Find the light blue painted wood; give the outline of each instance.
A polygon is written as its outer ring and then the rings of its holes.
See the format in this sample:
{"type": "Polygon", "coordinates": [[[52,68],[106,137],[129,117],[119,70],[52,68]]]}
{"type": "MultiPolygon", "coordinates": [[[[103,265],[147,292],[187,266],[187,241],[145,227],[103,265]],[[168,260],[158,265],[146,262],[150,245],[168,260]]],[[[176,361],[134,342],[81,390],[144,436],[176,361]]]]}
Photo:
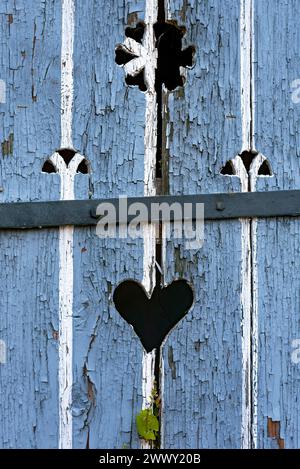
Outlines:
{"type": "Polygon", "coordinates": [[[60,145],[60,45],[61,17],[60,6],[55,2],[45,2],[37,0],[19,2],[7,1],[1,2],[0,10],[1,20],[1,79],[5,79],[7,92],[6,103],[0,105],[0,117],[1,121],[0,136],[1,144],[9,140],[13,141],[13,150],[1,155],[0,180],[4,190],[0,195],[0,201],[21,201],[59,199],[59,176],[40,175],[43,163],[60,145]]]}
{"type": "MultiPolygon", "coordinates": [[[[166,283],[177,277],[188,278],[194,287],[195,303],[188,315],[169,336],[164,346],[163,443],[165,448],[241,447],[242,398],[241,289],[241,226],[239,221],[206,223],[204,247],[197,252],[187,250],[181,242],[170,240],[167,245],[166,283]]],[[[74,230],[74,272],[73,447],[138,447],[135,417],[141,406],[142,348],[131,328],[122,320],[112,304],[112,291],[125,278],[143,279],[143,241],[99,240],[92,228],[74,230]]],[[[43,231],[0,233],[0,338],[7,346],[7,363],[0,365],[0,448],[58,447],[58,230],[43,231]]],[[[219,172],[225,162],[239,153],[241,146],[239,25],[239,2],[221,1],[205,2],[169,0],[171,16],[187,26],[186,45],[195,44],[197,48],[196,66],[188,73],[185,87],[167,96],[168,110],[166,117],[169,159],[170,194],[240,191],[239,179],[220,176],[219,172]]],[[[74,69],[75,98],[73,127],[74,147],[90,160],[92,173],[75,177],[76,198],[143,195],[145,100],[139,89],[125,87],[123,70],[114,64],[114,46],[124,39],[125,26],[144,16],[144,0],[78,2],[76,6],[74,69]]],[[[60,145],[60,81],[61,3],[53,0],[3,0],[0,6],[0,79],[6,81],[6,102],[0,102],[0,185],[0,202],[59,199],[60,176],[40,174],[43,163],[60,145]]],[[[299,219],[258,221],[257,236],[258,292],[258,447],[282,447],[299,448],[299,364],[292,362],[292,341],[300,338],[299,301],[299,219]],[[268,418],[278,428],[278,437],[268,435],[268,418]]],[[[300,33],[295,12],[299,10],[300,0],[254,0],[255,28],[255,147],[271,161],[274,178],[259,178],[257,190],[299,188],[299,134],[300,104],[293,103],[291,83],[300,77],[300,33]]]]}
{"type": "MultiPolygon", "coordinates": [[[[0,339],[6,342],[7,350],[7,364],[0,364],[0,385],[1,389],[0,410],[1,417],[0,430],[0,448],[15,448],[58,447],[58,365],[57,342],[58,320],[58,230],[0,233],[0,262],[1,266],[0,297],[0,339]]],[[[25,1],[3,0],[0,6],[0,76],[6,83],[6,103],[0,103],[0,186],[4,188],[0,195],[0,202],[46,200],[59,197],[59,179],[48,178],[41,174],[42,163],[59,146],[60,126],[60,26],[61,16],[58,2],[37,0],[25,1]]]]}
{"type": "Polygon", "coordinates": [[[0,254],[1,272],[0,295],[1,299],[0,308],[1,315],[0,332],[0,339],[5,342],[7,351],[7,360],[5,364],[0,364],[0,385],[1,389],[0,410],[1,414],[0,435],[0,448],[57,448],[58,442],[58,379],[57,375],[58,365],[57,343],[58,333],[58,317],[57,294],[58,260],[53,248],[57,243],[57,232],[52,229],[45,232],[12,233],[0,232],[0,254]]]}
{"type": "MultiPolygon", "coordinates": [[[[240,299],[241,289],[241,227],[238,221],[205,224],[205,242],[202,250],[188,251],[180,241],[169,242],[167,248],[167,283],[177,276],[186,278],[191,281],[195,294],[195,305],[188,315],[169,336],[164,347],[163,444],[164,448],[237,448],[241,446],[242,396],[242,362],[241,329],[242,311],[240,299]]],[[[187,27],[184,45],[194,44],[197,49],[196,66],[187,73],[187,80],[184,88],[176,91],[168,97],[168,123],[167,130],[169,145],[169,182],[171,194],[240,191],[239,179],[220,176],[220,170],[227,160],[236,156],[241,149],[239,22],[239,2],[223,1],[204,2],[171,0],[169,4],[171,17],[187,27]]]]}
{"type": "MultiPolygon", "coordinates": [[[[115,310],[112,301],[113,290],[121,280],[131,278],[142,281],[143,275],[143,240],[132,241],[97,238],[95,229],[75,229],[74,242],[74,361],[73,420],[74,430],[73,445],[77,448],[109,448],[138,447],[139,443],[136,431],[135,418],[141,407],[142,371],[142,347],[134,332],[115,310]]],[[[89,2],[76,1],[76,19],[74,53],[74,68],[75,102],[73,127],[74,145],[90,162],[92,172],[89,179],[83,176],[77,179],[76,187],[77,197],[90,191],[89,196],[93,198],[117,196],[123,194],[131,196],[144,194],[144,151],[145,97],[138,89],[126,87],[123,69],[115,64],[115,46],[125,39],[125,27],[144,15],[144,1],[131,0],[126,2],[119,0],[107,2],[94,0],[89,2]]]]}
{"type": "MultiPolygon", "coordinates": [[[[258,446],[264,448],[278,448],[279,443],[277,438],[268,436],[268,419],[279,423],[280,427],[278,434],[286,448],[299,448],[300,442],[299,419],[300,412],[299,399],[300,375],[300,365],[292,362],[292,341],[300,338],[300,276],[299,272],[300,250],[300,219],[277,219],[258,222],[257,235],[258,289],[259,333],[258,406],[258,446]]],[[[271,162],[274,173],[274,178],[261,178],[258,184],[258,190],[281,189],[299,189],[300,145],[299,129],[300,125],[300,105],[292,102],[292,82],[300,77],[300,34],[298,22],[299,0],[285,1],[269,1],[255,0],[255,60],[256,64],[255,71],[256,104],[255,109],[256,133],[256,146],[271,162]]]]}

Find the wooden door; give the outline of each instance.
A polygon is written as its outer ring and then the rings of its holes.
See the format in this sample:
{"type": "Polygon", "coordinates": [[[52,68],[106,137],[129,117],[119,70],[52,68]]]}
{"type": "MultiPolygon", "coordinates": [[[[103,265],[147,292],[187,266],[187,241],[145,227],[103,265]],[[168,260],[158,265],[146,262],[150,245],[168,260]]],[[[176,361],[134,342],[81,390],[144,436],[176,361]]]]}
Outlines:
{"type": "MultiPolygon", "coordinates": [[[[277,218],[206,221],[204,246],[193,247],[175,236],[165,237],[167,225],[143,224],[141,238],[99,237],[94,226],[0,231],[1,280],[0,285],[0,448],[134,448],[156,446],[168,448],[296,448],[300,445],[298,392],[300,381],[299,354],[300,333],[299,308],[299,218],[277,218]],[[193,289],[194,303],[184,318],[170,332],[160,347],[147,353],[132,327],[122,318],[114,304],[114,291],[125,279],[140,282],[150,297],[159,282],[165,287],[177,279],[185,279],[193,289]],[[140,439],[135,418],[142,409],[151,409],[154,386],[158,392],[159,431],[154,442],[140,439]]],[[[45,0],[4,0],[0,6],[1,35],[0,96],[0,203],[97,199],[211,193],[245,192],[298,189],[300,144],[298,132],[300,116],[300,35],[297,18],[300,0],[125,0],[45,0]]]]}

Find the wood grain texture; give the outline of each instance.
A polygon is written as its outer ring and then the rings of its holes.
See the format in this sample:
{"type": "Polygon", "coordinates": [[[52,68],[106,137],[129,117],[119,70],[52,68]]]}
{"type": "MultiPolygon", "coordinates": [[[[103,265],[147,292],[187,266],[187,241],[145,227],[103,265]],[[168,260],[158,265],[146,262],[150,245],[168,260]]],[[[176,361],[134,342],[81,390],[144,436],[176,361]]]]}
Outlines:
{"type": "MultiPolygon", "coordinates": [[[[206,223],[204,247],[197,251],[187,251],[181,241],[167,243],[166,282],[170,281],[175,276],[186,278],[191,281],[195,294],[195,303],[191,312],[170,335],[164,347],[163,446],[167,448],[205,448],[209,447],[228,448],[241,447],[242,397],[242,364],[241,323],[243,314],[241,304],[241,227],[239,221],[216,223],[206,223]]],[[[195,44],[197,51],[195,67],[186,73],[186,85],[168,96],[167,137],[169,160],[169,182],[171,194],[240,191],[239,178],[221,176],[220,171],[225,162],[239,153],[242,145],[241,109],[240,98],[239,3],[226,1],[202,2],[171,0],[169,4],[169,16],[186,25],[185,45],[195,44]]]]}
{"type": "MultiPolygon", "coordinates": [[[[0,448],[15,448],[58,447],[58,356],[57,351],[58,317],[58,254],[58,230],[43,231],[0,233],[1,276],[0,289],[0,336],[7,344],[7,364],[0,364],[0,383],[1,389],[0,412],[1,416],[0,433],[0,448]]],[[[6,102],[0,104],[0,186],[4,188],[0,195],[1,202],[59,199],[59,178],[41,174],[41,169],[45,160],[59,146],[60,128],[60,10],[58,2],[37,0],[25,1],[3,0],[0,7],[0,76],[6,83],[6,102]]]]}
{"type": "Polygon", "coordinates": [[[57,2],[51,1],[44,2],[37,0],[13,2],[9,0],[1,2],[0,10],[1,32],[1,78],[6,80],[6,103],[0,105],[0,117],[1,121],[0,134],[1,150],[0,183],[4,190],[0,195],[1,202],[59,199],[59,176],[41,174],[41,169],[45,160],[59,147],[60,137],[60,46],[61,12],[57,2]],[[11,141],[8,151],[3,151],[6,141],[11,141]]]}
{"type": "Polygon", "coordinates": [[[186,278],[192,283],[195,294],[195,303],[188,315],[169,336],[163,348],[164,366],[163,424],[163,444],[164,448],[239,447],[241,438],[242,380],[242,358],[241,341],[240,270],[241,248],[239,240],[240,227],[225,223],[220,226],[206,223],[206,240],[200,254],[185,250],[178,242],[170,242],[167,249],[167,256],[175,262],[168,265],[166,281],[170,281],[173,277],[186,278]],[[222,268],[225,261],[231,275],[225,275],[222,268]]]}
{"type": "MultiPolygon", "coordinates": [[[[119,315],[112,303],[113,290],[121,280],[130,278],[143,281],[143,240],[132,240],[99,239],[94,229],[75,229],[74,240],[74,376],[73,405],[74,447],[107,448],[139,447],[134,418],[142,406],[142,346],[132,329],[119,315]]],[[[144,1],[127,1],[116,0],[109,2],[94,0],[88,3],[76,1],[76,13],[74,55],[74,82],[75,98],[73,128],[74,146],[90,160],[91,172],[89,183],[85,177],[78,177],[76,185],[76,197],[83,195],[93,198],[126,195],[144,195],[144,152],[145,96],[138,89],[126,87],[124,72],[115,62],[115,46],[125,40],[125,26],[135,23],[137,18],[143,18],[145,7],[144,1]]]]}
{"type": "MultiPolygon", "coordinates": [[[[258,358],[258,448],[278,448],[280,444],[287,448],[299,448],[300,442],[299,419],[300,411],[299,403],[300,365],[292,362],[292,341],[300,337],[300,288],[299,264],[300,254],[299,242],[300,234],[300,219],[280,219],[274,220],[260,220],[257,225],[258,303],[258,358]],[[277,438],[268,429],[268,418],[277,423],[277,438]]],[[[300,124],[300,105],[292,102],[292,91],[291,83],[300,76],[300,34],[297,16],[300,6],[299,0],[289,1],[267,1],[255,0],[255,92],[256,96],[255,115],[255,134],[256,148],[270,160],[275,176],[271,178],[259,178],[257,190],[284,189],[299,189],[299,169],[300,139],[298,131],[300,124]]]]}
{"type": "MultiPolygon", "coordinates": [[[[196,300],[189,313],[169,335],[162,348],[162,446],[166,448],[239,448],[242,444],[243,411],[252,404],[243,402],[244,390],[243,371],[243,322],[245,314],[243,294],[243,268],[248,242],[255,247],[255,276],[248,296],[257,310],[257,338],[248,337],[249,343],[258,343],[257,387],[252,381],[252,392],[257,390],[257,416],[253,407],[254,445],[261,448],[296,448],[300,446],[299,403],[300,367],[292,361],[293,341],[300,339],[300,273],[300,230],[299,219],[279,219],[253,222],[251,244],[239,221],[206,222],[204,247],[189,251],[181,240],[170,239],[165,244],[164,282],[169,283],[176,278],[185,278],[192,284],[196,300]]],[[[144,280],[145,272],[143,240],[98,239],[95,228],[75,228],[74,233],[73,375],[72,406],[73,448],[135,448],[140,445],[134,418],[142,407],[143,349],[131,327],[120,317],[112,302],[113,289],[124,279],[144,280]]],[[[0,340],[6,345],[6,363],[0,363],[0,448],[57,448],[59,444],[58,332],[59,328],[59,230],[50,230],[0,232],[0,340]]],[[[197,53],[194,69],[186,71],[186,85],[172,93],[164,92],[164,122],[169,193],[184,194],[242,191],[239,177],[225,177],[220,174],[222,166],[241,151],[245,132],[241,110],[240,2],[229,0],[168,0],[168,17],[187,27],[183,46],[195,45],[197,53]]],[[[75,176],[75,199],[145,195],[145,96],[138,89],[126,86],[124,72],[114,61],[115,46],[124,41],[125,26],[134,26],[145,14],[145,0],[89,0],[75,0],[73,141],[75,149],[90,162],[91,174],[75,176]]],[[[43,163],[61,144],[61,2],[54,0],[2,0],[0,6],[0,85],[5,94],[0,96],[0,188],[0,202],[58,200],[60,195],[60,175],[40,173],[43,163]]],[[[275,176],[257,179],[256,190],[299,189],[300,105],[292,101],[292,82],[300,78],[300,33],[297,14],[300,0],[253,0],[254,24],[254,129],[254,147],[270,161],[275,176]]]]}
{"type": "Polygon", "coordinates": [[[1,392],[0,409],[1,413],[0,436],[0,448],[57,448],[58,440],[58,352],[57,348],[58,330],[58,312],[57,298],[58,258],[52,246],[57,244],[57,232],[52,229],[46,232],[8,233],[1,231],[0,240],[1,285],[0,289],[1,301],[1,313],[0,338],[6,342],[7,352],[7,362],[0,365],[0,380],[1,392]]]}

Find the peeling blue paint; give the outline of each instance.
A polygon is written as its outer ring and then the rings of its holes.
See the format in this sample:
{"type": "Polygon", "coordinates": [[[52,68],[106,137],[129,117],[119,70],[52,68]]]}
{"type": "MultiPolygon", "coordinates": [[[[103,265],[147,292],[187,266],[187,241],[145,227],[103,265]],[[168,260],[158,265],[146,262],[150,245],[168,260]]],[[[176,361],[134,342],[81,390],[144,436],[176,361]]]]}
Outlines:
{"type": "MultiPolygon", "coordinates": [[[[204,247],[198,251],[186,250],[177,239],[167,242],[166,282],[182,276],[190,281],[195,291],[195,304],[184,320],[171,332],[164,345],[162,443],[165,448],[237,448],[241,447],[242,403],[242,328],[241,225],[239,221],[206,222],[204,247]]],[[[92,228],[75,228],[74,257],[73,447],[78,448],[135,448],[140,445],[134,421],[142,403],[142,347],[134,332],[115,310],[112,301],[113,290],[120,281],[130,278],[143,281],[143,240],[100,240],[92,228]]],[[[0,364],[0,448],[58,448],[58,281],[59,275],[58,230],[0,233],[1,280],[0,285],[0,339],[6,348],[6,361],[0,364]]],[[[220,176],[221,167],[242,150],[239,34],[240,4],[229,0],[200,1],[188,0],[168,0],[171,17],[187,27],[183,45],[195,44],[197,51],[195,67],[188,72],[185,87],[167,95],[166,123],[169,161],[170,194],[241,191],[239,178],[220,176]]],[[[123,42],[125,27],[144,17],[145,0],[76,1],[74,53],[74,94],[73,137],[75,149],[89,160],[92,174],[75,176],[76,199],[144,195],[144,155],[145,97],[139,90],[125,86],[123,70],[115,64],[114,45],[123,42]]],[[[2,0],[0,7],[0,188],[0,202],[60,199],[60,180],[58,174],[41,174],[43,163],[60,145],[61,69],[61,3],[54,0],[2,0]]],[[[257,222],[258,308],[258,448],[276,448],[281,443],[288,448],[300,447],[299,404],[300,367],[291,360],[292,341],[300,338],[299,220],[277,219],[257,222]],[[276,438],[268,435],[268,421],[277,422],[280,433],[276,438]]],[[[300,0],[254,0],[255,147],[271,162],[274,178],[259,178],[256,190],[299,189],[300,105],[291,101],[291,83],[300,77],[300,33],[297,16],[300,0]]]]}
{"type": "MultiPolygon", "coordinates": [[[[131,240],[98,239],[96,229],[75,229],[74,242],[74,377],[73,404],[74,448],[108,448],[139,447],[135,423],[135,417],[141,407],[142,377],[142,346],[131,328],[119,315],[112,302],[112,291],[121,280],[132,278],[142,281],[143,275],[143,240],[131,240]]],[[[145,97],[137,88],[130,88],[125,85],[123,69],[115,64],[115,46],[123,41],[128,15],[135,12],[137,17],[143,18],[144,2],[116,0],[104,3],[100,0],[88,3],[77,2],[74,51],[74,76],[75,98],[73,128],[74,144],[88,159],[91,165],[90,183],[85,176],[76,179],[77,198],[89,190],[92,198],[116,197],[122,193],[131,196],[144,195],[144,153],[145,97]]]]}
{"type": "MultiPolygon", "coordinates": [[[[195,305],[191,312],[170,335],[164,347],[163,446],[167,448],[237,448],[241,446],[242,378],[241,324],[242,312],[240,301],[241,283],[241,227],[238,221],[220,223],[210,222],[205,225],[205,240],[203,248],[198,251],[186,251],[179,241],[170,241],[167,246],[167,283],[175,276],[182,276],[190,280],[195,292],[195,305]],[[170,368],[168,362],[168,350],[172,346],[174,362],[170,368]],[[174,379],[174,367],[177,373],[174,379]]],[[[199,2],[169,1],[171,16],[182,23],[182,16],[186,17],[186,44],[195,44],[197,56],[195,67],[188,72],[183,98],[179,89],[168,98],[169,168],[170,194],[240,191],[239,179],[220,176],[220,170],[227,159],[236,157],[241,147],[240,82],[239,35],[239,2],[223,1],[199,2]],[[230,120],[226,115],[235,115],[230,120]]]]}
{"type": "MultiPolygon", "coordinates": [[[[1,271],[0,294],[0,336],[7,344],[7,363],[0,366],[0,385],[1,389],[0,412],[0,448],[56,448],[58,444],[58,356],[57,341],[58,319],[58,230],[43,231],[0,233],[0,255],[1,271]]],[[[40,173],[43,163],[58,145],[60,130],[60,25],[61,17],[58,2],[37,0],[23,1],[3,0],[0,6],[0,76],[6,83],[6,102],[0,105],[0,143],[8,139],[9,135],[13,135],[13,151],[6,157],[0,156],[0,186],[4,189],[0,194],[0,202],[46,200],[59,198],[59,180],[54,184],[40,173]],[[32,85],[36,99],[32,100],[32,85]]]]}
{"type": "MultiPolygon", "coordinates": [[[[268,437],[267,430],[267,418],[280,422],[280,436],[284,441],[285,448],[300,448],[300,431],[299,424],[300,406],[299,402],[300,374],[300,365],[292,362],[292,341],[300,337],[300,277],[299,273],[300,251],[300,219],[278,219],[258,222],[257,239],[259,317],[258,330],[259,337],[258,404],[258,446],[262,448],[278,448],[278,442],[268,437]]],[[[300,106],[291,101],[291,84],[293,80],[300,77],[300,34],[296,12],[300,6],[300,1],[278,2],[255,0],[255,15],[256,55],[255,80],[256,106],[255,111],[256,133],[256,146],[271,162],[274,174],[274,178],[259,178],[258,190],[294,189],[299,188],[299,168],[300,138],[298,130],[300,126],[300,106]]]]}

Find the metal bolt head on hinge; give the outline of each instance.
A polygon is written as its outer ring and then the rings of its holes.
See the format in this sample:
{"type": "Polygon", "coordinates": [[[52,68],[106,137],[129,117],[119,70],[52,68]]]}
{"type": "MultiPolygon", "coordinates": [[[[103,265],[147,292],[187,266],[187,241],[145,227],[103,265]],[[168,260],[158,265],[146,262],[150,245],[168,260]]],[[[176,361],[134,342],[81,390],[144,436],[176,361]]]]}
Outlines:
{"type": "Polygon", "coordinates": [[[223,211],[225,208],[225,206],[223,202],[222,201],[218,201],[216,204],[216,210],[221,211],[223,211]]]}

